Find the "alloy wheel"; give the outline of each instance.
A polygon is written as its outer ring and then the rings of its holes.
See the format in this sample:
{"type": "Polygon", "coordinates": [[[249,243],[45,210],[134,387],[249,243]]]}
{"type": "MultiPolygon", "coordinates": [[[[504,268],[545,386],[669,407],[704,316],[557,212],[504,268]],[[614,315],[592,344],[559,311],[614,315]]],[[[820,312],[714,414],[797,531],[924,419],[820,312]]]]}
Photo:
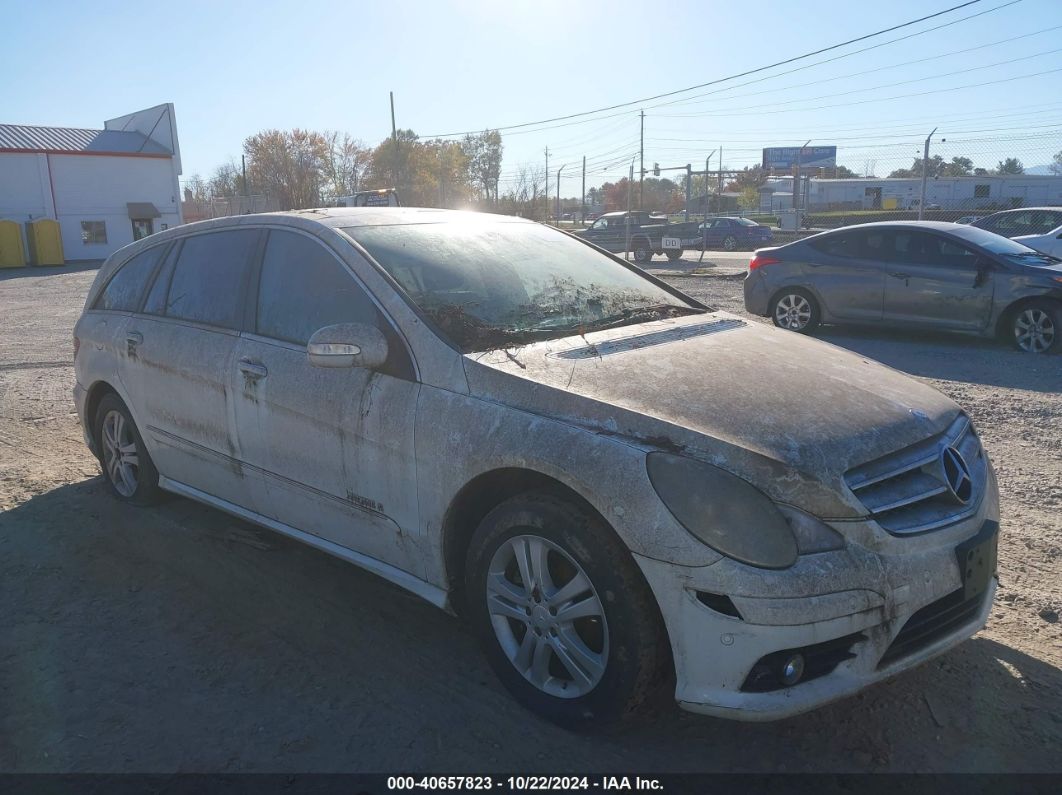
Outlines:
{"type": "Polygon", "coordinates": [[[783,296],[777,303],[775,309],[775,317],[779,326],[794,331],[799,331],[805,328],[811,320],[812,314],[812,309],[810,304],[804,296],[794,293],[783,296]]]}
{"type": "Polygon", "coordinates": [[[104,457],[104,468],[115,489],[124,497],[130,497],[136,492],[139,482],[139,460],[135,441],[133,437],[131,425],[119,411],[112,410],[105,415],[102,427],[102,442],[104,457]]]}
{"type": "Polygon", "coordinates": [[[729,251],[734,251],[737,247],[737,243],[736,239],[732,236],[728,236],[724,239],[723,244],[724,250],[729,251]]]}
{"type": "Polygon", "coordinates": [[[505,655],[526,680],[544,693],[561,698],[577,698],[592,691],[604,674],[609,652],[608,629],[602,602],[589,578],[578,563],[559,546],[539,536],[521,535],[507,539],[494,553],[488,570],[485,595],[493,631],[505,655]]]}
{"type": "Polygon", "coordinates": [[[1054,342],[1056,331],[1054,320],[1048,312],[1039,308],[1028,308],[1021,312],[1015,320],[1014,327],[1015,340],[1019,348],[1025,351],[1035,353],[1041,353],[1049,349],[1054,342]]]}

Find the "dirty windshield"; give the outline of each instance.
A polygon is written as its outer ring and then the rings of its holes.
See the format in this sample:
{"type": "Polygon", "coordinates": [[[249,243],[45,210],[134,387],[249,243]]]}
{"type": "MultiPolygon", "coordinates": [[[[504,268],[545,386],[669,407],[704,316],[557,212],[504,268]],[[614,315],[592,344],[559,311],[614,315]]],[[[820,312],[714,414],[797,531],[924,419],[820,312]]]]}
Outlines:
{"type": "Polygon", "coordinates": [[[549,227],[531,223],[485,219],[441,224],[388,225],[345,229],[390,273],[412,299],[461,350],[468,352],[521,344],[595,330],[703,312],[589,246],[549,227]]]}

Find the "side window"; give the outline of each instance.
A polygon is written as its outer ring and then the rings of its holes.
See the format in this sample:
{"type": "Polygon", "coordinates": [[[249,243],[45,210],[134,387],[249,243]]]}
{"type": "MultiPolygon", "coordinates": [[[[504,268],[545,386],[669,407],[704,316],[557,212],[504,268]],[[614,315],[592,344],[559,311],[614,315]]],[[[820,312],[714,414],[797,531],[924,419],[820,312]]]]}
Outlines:
{"type": "Polygon", "coordinates": [[[167,291],[172,275],[174,262],[181,247],[181,242],[177,241],[171,248],[169,253],[160,267],[150,288],[142,310],[145,314],[156,315],[163,315],[165,311],[167,291]]]}
{"type": "Polygon", "coordinates": [[[869,231],[862,234],[862,243],[856,256],[860,256],[864,258],[878,260],[889,260],[896,259],[897,250],[894,246],[893,233],[889,231],[869,231]]]}
{"type": "Polygon", "coordinates": [[[168,293],[165,312],[167,316],[236,330],[240,327],[243,304],[249,273],[250,260],[259,238],[259,230],[234,230],[202,234],[185,239],[175,265],[168,293]]]}
{"type": "Polygon", "coordinates": [[[376,307],[338,260],[318,242],[295,233],[271,230],[262,264],[258,298],[256,329],[258,334],[302,345],[306,344],[313,333],[325,326],[348,322],[358,322],[379,326],[376,307]]]}
{"type": "Polygon", "coordinates": [[[812,247],[821,252],[828,255],[846,258],[859,257],[859,233],[848,233],[828,235],[809,243],[812,247]]]}
{"type": "Polygon", "coordinates": [[[162,245],[151,248],[137,255],[120,267],[110,280],[94,304],[94,310],[134,311],[138,309],[143,292],[166,246],[162,245]]]}
{"type": "Polygon", "coordinates": [[[938,238],[940,259],[943,263],[963,269],[975,269],[980,258],[976,252],[948,239],[938,238]]]}

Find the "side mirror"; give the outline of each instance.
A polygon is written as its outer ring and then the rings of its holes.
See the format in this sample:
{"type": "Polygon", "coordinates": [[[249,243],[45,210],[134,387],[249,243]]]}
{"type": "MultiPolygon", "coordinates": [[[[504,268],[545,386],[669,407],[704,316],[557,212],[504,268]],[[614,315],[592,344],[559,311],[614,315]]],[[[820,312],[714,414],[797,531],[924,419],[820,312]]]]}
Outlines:
{"type": "Polygon", "coordinates": [[[316,367],[337,368],[361,367],[371,369],[379,367],[386,361],[388,354],[388,346],[385,336],[376,327],[360,323],[346,323],[328,326],[320,329],[312,335],[307,345],[307,352],[311,365],[316,367]]]}

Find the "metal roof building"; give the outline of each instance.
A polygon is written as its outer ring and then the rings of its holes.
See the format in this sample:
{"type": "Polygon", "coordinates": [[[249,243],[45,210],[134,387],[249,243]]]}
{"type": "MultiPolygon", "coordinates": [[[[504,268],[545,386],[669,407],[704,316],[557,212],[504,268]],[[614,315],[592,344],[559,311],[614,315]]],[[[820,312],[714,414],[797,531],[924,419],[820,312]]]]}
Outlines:
{"type": "Polygon", "coordinates": [[[66,260],[100,260],[127,243],[182,222],[178,177],[181,173],[180,153],[173,104],[167,103],[105,121],[103,129],[91,129],[11,124],[0,124],[0,218],[22,222],[43,218],[59,220],[66,260]]]}

